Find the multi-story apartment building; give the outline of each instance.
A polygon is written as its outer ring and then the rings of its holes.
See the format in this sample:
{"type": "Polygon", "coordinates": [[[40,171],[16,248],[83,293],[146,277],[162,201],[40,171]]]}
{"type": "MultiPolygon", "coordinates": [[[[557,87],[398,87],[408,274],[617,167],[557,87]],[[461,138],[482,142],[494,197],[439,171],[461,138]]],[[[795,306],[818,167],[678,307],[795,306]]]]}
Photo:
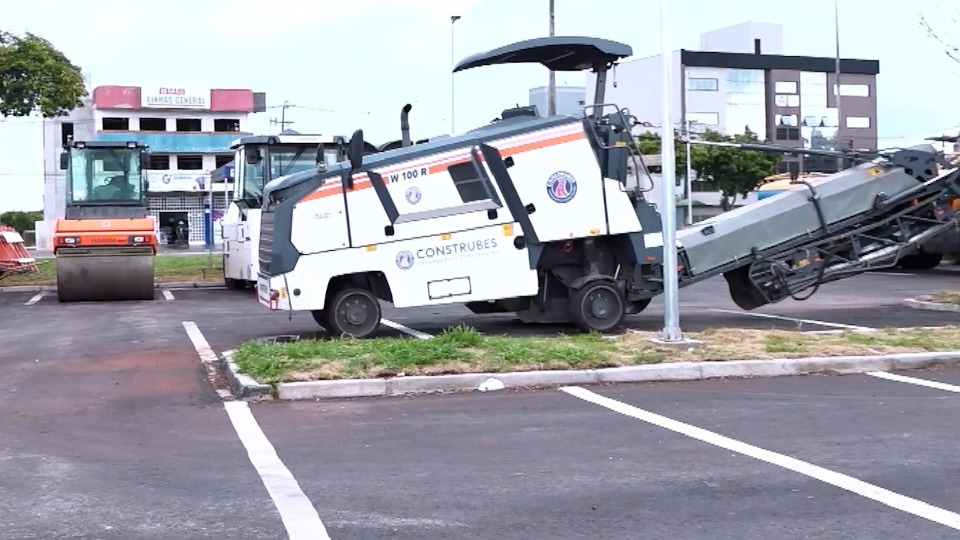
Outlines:
{"type": "Polygon", "coordinates": [[[148,145],[151,159],[147,177],[149,181],[148,197],[151,214],[157,216],[162,234],[180,219],[189,225],[189,241],[196,245],[220,236],[211,233],[212,223],[205,219],[206,211],[215,216],[224,212],[229,201],[229,186],[212,182],[211,173],[231,162],[234,154],[228,149],[233,140],[250,132],[248,125],[252,113],[265,111],[265,94],[245,89],[207,89],[166,87],[112,86],[95,87],[84,105],[67,116],[44,121],[44,221],[37,224],[37,244],[40,249],[48,249],[51,228],[56,219],[64,215],[66,181],[64,171],[59,170],[59,157],[63,144],[70,140],[138,141],[148,145]]]}
{"type": "MultiPolygon", "coordinates": [[[[707,128],[731,135],[744,133],[748,128],[764,141],[785,147],[830,149],[839,148],[877,149],[877,75],[880,71],[877,60],[840,59],[838,86],[836,58],[783,55],[783,29],[780,24],[748,22],[701,35],[701,50],[679,50],[672,53],[674,79],[670,85],[676,98],[672,100],[669,122],[678,128],[689,122],[696,128],[707,128]]],[[[661,126],[661,67],[659,54],[622,62],[608,78],[606,100],[627,108],[641,120],[661,126]]],[[[817,156],[785,156],[779,172],[835,172],[839,160],[817,156]]],[[[719,196],[709,182],[693,182],[696,198],[710,207],[719,196]]],[[[592,102],[594,74],[587,73],[587,100],[592,102]]]]}

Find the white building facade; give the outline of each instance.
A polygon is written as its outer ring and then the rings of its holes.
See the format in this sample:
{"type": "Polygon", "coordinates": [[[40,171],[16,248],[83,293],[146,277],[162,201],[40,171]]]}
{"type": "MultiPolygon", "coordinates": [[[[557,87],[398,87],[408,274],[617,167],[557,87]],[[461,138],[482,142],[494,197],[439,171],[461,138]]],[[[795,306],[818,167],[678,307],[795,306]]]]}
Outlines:
{"type": "MultiPolygon", "coordinates": [[[[840,59],[840,85],[835,74],[836,58],[785,56],[782,25],[771,23],[748,22],[702,34],[700,51],[682,50],[671,53],[672,70],[670,118],[663,118],[661,110],[661,57],[657,55],[625,61],[608,74],[605,101],[628,109],[639,120],[658,126],[667,123],[681,130],[688,121],[693,132],[709,129],[728,135],[741,135],[748,129],[762,141],[784,147],[825,149],[852,148],[876,149],[877,141],[876,76],[880,64],[874,60],[840,59]],[[842,111],[837,108],[836,97],[831,89],[842,96],[842,111]]],[[[784,156],[779,172],[834,172],[838,160],[819,156],[784,156]]],[[[720,195],[710,183],[695,181],[686,197],[695,199],[701,208],[700,215],[704,217],[715,214],[720,195]]],[[[586,72],[587,102],[593,102],[595,74],[586,72]]],[[[756,199],[749,197],[735,202],[742,205],[756,199]]],[[[677,170],[678,176],[685,175],[685,170],[677,170]]]]}
{"type": "MultiPolygon", "coordinates": [[[[230,185],[223,182],[213,182],[213,171],[230,171],[234,154],[228,147],[236,138],[250,133],[248,126],[251,115],[265,110],[265,95],[244,89],[119,86],[97,86],[82,107],[71,112],[69,116],[45,120],[43,128],[44,154],[44,220],[36,224],[38,249],[50,249],[50,240],[56,219],[64,216],[66,196],[66,173],[59,169],[59,155],[69,140],[137,141],[147,145],[150,156],[148,201],[151,214],[158,219],[162,239],[170,239],[171,226],[181,220],[188,224],[190,244],[217,244],[220,238],[215,229],[229,202],[230,185]]],[[[230,174],[218,174],[216,178],[229,180],[230,174]]]]}

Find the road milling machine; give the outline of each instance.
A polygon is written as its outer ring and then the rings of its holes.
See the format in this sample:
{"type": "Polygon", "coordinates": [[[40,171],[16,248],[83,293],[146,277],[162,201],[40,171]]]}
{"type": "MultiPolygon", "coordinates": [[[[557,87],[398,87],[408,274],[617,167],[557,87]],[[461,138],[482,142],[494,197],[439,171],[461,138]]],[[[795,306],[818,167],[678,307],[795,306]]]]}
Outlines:
{"type": "Polygon", "coordinates": [[[53,243],[57,272],[57,294],[60,302],[139,300],[153,300],[155,295],[154,264],[157,248],[157,223],[153,216],[149,215],[147,199],[148,183],[145,177],[148,158],[147,147],[139,142],[74,141],[64,145],[64,151],[60,157],[60,168],[66,170],[66,215],[56,221],[53,243]]]}
{"type": "Polygon", "coordinates": [[[508,109],[501,120],[468,132],[372,155],[363,155],[363,130],[356,130],[346,150],[347,161],[274,180],[264,188],[259,251],[258,301],[272,310],[309,311],[329,332],[356,337],[371,336],[381,323],[381,299],[399,308],[460,302],[475,313],[515,313],[525,322],[571,322],[586,330],[607,332],[618,328],[626,315],[640,313],[663,289],[665,272],[677,272],[681,288],[722,274],[735,304],[745,310],[814,293],[821,284],[897,263],[900,256],[959,221],[960,173],[927,145],[896,151],[677,231],[677,268],[664,269],[662,219],[643,182],[630,182],[627,170],[646,171],[631,130],[640,123],[624,109],[604,102],[608,69],[633,53],[629,45],[596,38],[555,36],[519,42],[463,59],[453,71],[498,64],[538,63],[553,71],[593,70],[597,75],[595,102],[584,107],[582,116],[539,116],[508,109]]]}
{"type": "MultiPolygon", "coordinates": [[[[254,135],[239,138],[232,142],[231,148],[235,153],[234,164],[235,168],[232,199],[223,218],[222,228],[224,281],[228,289],[250,289],[256,282],[258,270],[258,248],[263,187],[274,179],[307,170],[314,170],[318,161],[331,165],[341,158],[336,152],[344,146],[336,144],[336,138],[324,138],[319,135],[289,134],[282,133],[278,135],[254,135]]],[[[366,143],[364,152],[371,153],[378,151],[374,145],[366,143]]]]}

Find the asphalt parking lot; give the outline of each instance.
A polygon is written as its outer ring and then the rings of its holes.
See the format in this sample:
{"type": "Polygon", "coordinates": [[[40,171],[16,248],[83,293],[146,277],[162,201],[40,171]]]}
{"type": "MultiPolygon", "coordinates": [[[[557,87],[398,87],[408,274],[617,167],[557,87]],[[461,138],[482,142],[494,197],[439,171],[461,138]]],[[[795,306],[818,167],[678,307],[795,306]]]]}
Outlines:
{"type": "MultiPolygon", "coordinates": [[[[960,368],[902,374],[944,384],[934,387],[868,375],[828,376],[594,387],[581,391],[552,390],[328,402],[254,403],[223,401],[201,360],[208,348],[219,353],[252,338],[280,334],[314,335],[321,331],[309,315],[264,312],[250,293],[219,290],[172,290],[151,302],[59,305],[54,294],[0,293],[0,538],[326,538],[321,528],[332,538],[558,538],[790,538],[910,539],[956,538],[960,533],[960,489],[955,477],[955,412],[960,396],[960,368]]],[[[950,270],[914,275],[874,274],[827,285],[807,302],[787,301],[746,315],[730,303],[723,281],[704,283],[681,292],[682,327],[689,332],[713,326],[831,330],[849,327],[924,326],[960,322],[960,317],[899,307],[902,298],[952,287],[959,274],[950,270]]],[[[398,328],[384,328],[383,335],[441,331],[441,324],[469,323],[489,332],[515,332],[510,317],[473,317],[464,308],[384,310],[398,328]]],[[[658,329],[662,323],[662,303],[629,320],[635,328],[658,329]]]]}

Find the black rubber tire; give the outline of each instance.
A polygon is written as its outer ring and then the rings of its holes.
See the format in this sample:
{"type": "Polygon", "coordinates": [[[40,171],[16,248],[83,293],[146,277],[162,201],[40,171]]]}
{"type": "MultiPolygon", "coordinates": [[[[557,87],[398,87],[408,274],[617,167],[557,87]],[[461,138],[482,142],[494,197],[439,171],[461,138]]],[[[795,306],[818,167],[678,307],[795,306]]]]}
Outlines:
{"type": "Polygon", "coordinates": [[[327,312],[324,310],[314,310],[310,312],[316,323],[325,329],[329,330],[330,323],[327,317],[327,312]]]}
{"type": "Polygon", "coordinates": [[[571,315],[575,324],[583,330],[605,333],[615,330],[621,325],[624,319],[626,302],[624,296],[617,287],[606,281],[595,281],[587,284],[572,293],[570,300],[571,315]]]}
{"type": "Polygon", "coordinates": [[[903,269],[912,270],[930,270],[939,266],[943,259],[943,254],[939,253],[929,253],[921,251],[915,254],[904,257],[899,261],[899,267],[903,269]]]}
{"type": "Polygon", "coordinates": [[[633,302],[634,308],[636,311],[631,314],[635,314],[634,315],[642,313],[649,306],[652,301],[652,298],[648,298],[633,302]]]}
{"type": "Polygon", "coordinates": [[[224,278],[224,282],[225,286],[228,290],[242,290],[247,288],[245,281],[231,278],[224,278]]]}
{"type": "Polygon", "coordinates": [[[382,315],[379,300],[373,293],[365,289],[352,287],[336,292],[331,298],[325,310],[325,318],[330,324],[326,327],[329,332],[338,336],[346,336],[360,339],[368,337],[376,332],[380,325],[382,315]]]}

